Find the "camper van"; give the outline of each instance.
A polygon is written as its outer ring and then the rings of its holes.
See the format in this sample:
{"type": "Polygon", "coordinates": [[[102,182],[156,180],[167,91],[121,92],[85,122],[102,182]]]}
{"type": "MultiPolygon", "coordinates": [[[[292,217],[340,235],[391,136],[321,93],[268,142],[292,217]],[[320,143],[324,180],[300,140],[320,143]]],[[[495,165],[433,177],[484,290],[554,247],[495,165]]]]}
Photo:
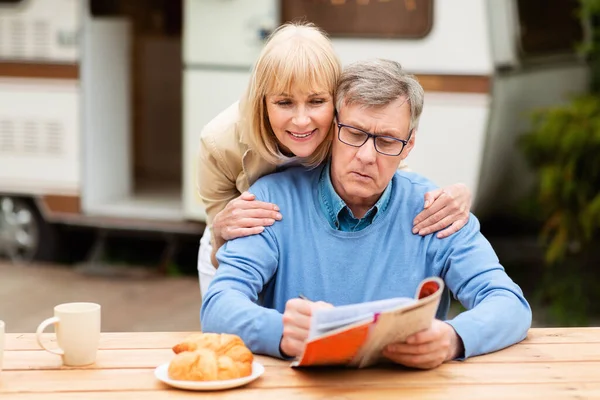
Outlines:
{"type": "Polygon", "coordinates": [[[411,169],[428,177],[441,186],[463,181],[473,192],[475,214],[487,216],[512,205],[532,183],[514,141],[528,128],[527,114],[533,109],[560,103],[588,88],[588,70],[573,48],[584,39],[574,13],[577,0],[331,0],[151,0],[0,0],[0,253],[16,262],[51,257],[55,224],[88,226],[94,228],[202,235],[205,213],[196,195],[195,174],[199,134],[206,123],[241,96],[247,84],[251,68],[267,36],[282,22],[301,19],[311,21],[328,32],[344,65],[359,59],[379,57],[400,61],[408,71],[416,75],[426,91],[425,106],[419,129],[419,144],[407,160],[411,169]]]}

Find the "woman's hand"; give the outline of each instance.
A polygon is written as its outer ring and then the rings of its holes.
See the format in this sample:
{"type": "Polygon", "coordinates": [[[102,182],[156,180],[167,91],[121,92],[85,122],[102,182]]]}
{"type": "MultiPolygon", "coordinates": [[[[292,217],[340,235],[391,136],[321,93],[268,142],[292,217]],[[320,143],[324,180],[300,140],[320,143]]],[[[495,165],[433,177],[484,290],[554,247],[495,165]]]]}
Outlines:
{"type": "Polygon", "coordinates": [[[417,215],[413,222],[413,233],[424,236],[434,232],[440,231],[437,235],[438,238],[444,238],[453,234],[459,230],[467,223],[469,218],[472,199],[470,190],[463,184],[459,183],[445,188],[432,191],[425,194],[425,199],[424,210],[417,215]]]}
{"type": "Polygon", "coordinates": [[[281,220],[282,216],[279,212],[278,206],[272,203],[263,202],[255,200],[255,196],[248,192],[244,192],[237,198],[229,202],[225,208],[215,216],[212,227],[215,238],[221,238],[223,242],[237,238],[261,233],[266,226],[273,225],[275,221],[281,220]]]}

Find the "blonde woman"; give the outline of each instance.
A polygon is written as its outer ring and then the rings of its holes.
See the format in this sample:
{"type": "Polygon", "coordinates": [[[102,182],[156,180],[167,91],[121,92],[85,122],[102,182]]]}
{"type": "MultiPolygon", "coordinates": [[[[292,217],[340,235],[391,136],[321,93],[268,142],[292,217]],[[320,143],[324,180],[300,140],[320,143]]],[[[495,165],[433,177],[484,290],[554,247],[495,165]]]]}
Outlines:
{"type": "MultiPolygon", "coordinates": [[[[278,28],[267,41],[253,69],[247,90],[241,101],[232,105],[208,123],[201,133],[197,189],[207,213],[207,227],[201,241],[198,263],[201,292],[205,293],[218,265],[215,254],[227,240],[261,233],[265,226],[271,225],[282,218],[277,205],[258,201],[247,190],[258,178],[290,165],[302,165],[308,168],[316,167],[328,157],[333,136],[334,96],[342,67],[330,41],[323,32],[311,24],[285,24],[278,28]]],[[[424,211],[415,217],[413,233],[424,235],[443,229],[437,236],[446,237],[461,229],[468,220],[471,198],[469,190],[463,185],[459,184],[427,193],[424,200],[424,211]]]]}

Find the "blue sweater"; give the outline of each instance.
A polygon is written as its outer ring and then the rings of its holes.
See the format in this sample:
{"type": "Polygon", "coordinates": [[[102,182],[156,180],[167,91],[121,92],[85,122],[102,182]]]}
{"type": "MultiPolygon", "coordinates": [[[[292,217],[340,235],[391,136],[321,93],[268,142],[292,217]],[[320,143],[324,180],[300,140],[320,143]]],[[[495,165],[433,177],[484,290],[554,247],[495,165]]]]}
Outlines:
{"type": "Polygon", "coordinates": [[[450,238],[438,239],[433,234],[424,237],[412,234],[412,219],[422,208],[424,194],[434,186],[415,173],[397,172],[394,177],[389,207],[371,225],[357,232],[344,232],[332,229],[319,207],[318,181],[322,167],[308,171],[303,168],[293,168],[261,178],[249,189],[259,200],[276,203],[284,218],[259,234],[229,241],[217,253],[219,269],[204,298],[201,313],[201,323],[204,332],[232,333],[239,335],[253,352],[281,357],[279,346],[283,330],[282,315],[286,302],[302,293],[312,300],[322,300],[335,306],[404,296],[412,298],[420,281],[429,276],[440,276],[447,285],[437,315],[437,319],[446,319],[451,292],[467,310],[449,321],[463,341],[466,357],[498,350],[524,339],[531,323],[531,310],[520,289],[506,274],[490,244],[480,233],[478,220],[471,215],[468,224],[450,238]]]}

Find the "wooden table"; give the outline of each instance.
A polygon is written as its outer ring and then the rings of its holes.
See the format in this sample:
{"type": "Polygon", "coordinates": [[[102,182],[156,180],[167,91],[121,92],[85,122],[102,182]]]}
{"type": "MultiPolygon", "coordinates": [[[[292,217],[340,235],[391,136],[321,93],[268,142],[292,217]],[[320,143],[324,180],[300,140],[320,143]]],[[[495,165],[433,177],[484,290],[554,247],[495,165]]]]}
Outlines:
{"type": "Polygon", "coordinates": [[[4,369],[0,374],[0,399],[32,400],[59,399],[140,399],[144,400],[189,398],[260,399],[395,399],[417,398],[444,399],[552,399],[557,398],[600,399],[600,328],[561,328],[557,329],[531,329],[528,337],[524,342],[499,352],[471,359],[465,362],[451,362],[429,371],[410,370],[400,367],[376,368],[361,370],[328,369],[312,370],[296,370],[289,368],[288,363],[267,357],[256,357],[266,368],[265,375],[243,388],[217,392],[189,392],[170,388],[154,378],[153,371],[156,366],[170,360],[173,355],[170,348],[188,333],[103,333],[96,364],[85,368],[63,368],[59,357],[39,349],[33,334],[7,334],[4,358],[4,369]]]}

